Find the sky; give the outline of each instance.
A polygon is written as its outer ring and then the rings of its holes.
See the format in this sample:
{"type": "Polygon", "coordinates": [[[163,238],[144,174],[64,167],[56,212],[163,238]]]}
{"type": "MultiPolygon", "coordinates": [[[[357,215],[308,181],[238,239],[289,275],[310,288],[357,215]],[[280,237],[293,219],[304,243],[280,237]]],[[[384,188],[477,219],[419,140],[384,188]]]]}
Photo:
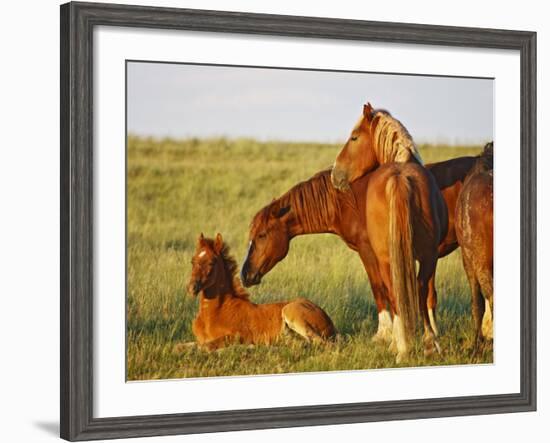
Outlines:
{"type": "Polygon", "coordinates": [[[127,68],[127,118],[128,132],[135,135],[178,138],[223,136],[233,138],[245,137],[266,140],[325,142],[340,142],[346,139],[361,113],[363,105],[368,101],[376,108],[386,109],[404,124],[417,143],[480,144],[493,139],[493,79],[482,79],[295,70],[157,63],[129,62],[127,68]]]}

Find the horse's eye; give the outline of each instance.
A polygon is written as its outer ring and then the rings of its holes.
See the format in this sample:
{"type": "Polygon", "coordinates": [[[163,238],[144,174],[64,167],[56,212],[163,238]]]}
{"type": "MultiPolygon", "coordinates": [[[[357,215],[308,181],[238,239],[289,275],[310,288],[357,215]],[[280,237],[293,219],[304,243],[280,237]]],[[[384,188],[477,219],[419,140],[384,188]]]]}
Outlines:
{"type": "Polygon", "coordinates": [[[355,136],[351,137],[352,142],[353,141],[355,141],[359,138],[356,136],[355,136]]]}
{"type": "Polygon", "coordinates": [[[266,234],[267,233],[263,232],[259,234],[258,237],[260,239],[264,239],[266,238],[266,234]]]}

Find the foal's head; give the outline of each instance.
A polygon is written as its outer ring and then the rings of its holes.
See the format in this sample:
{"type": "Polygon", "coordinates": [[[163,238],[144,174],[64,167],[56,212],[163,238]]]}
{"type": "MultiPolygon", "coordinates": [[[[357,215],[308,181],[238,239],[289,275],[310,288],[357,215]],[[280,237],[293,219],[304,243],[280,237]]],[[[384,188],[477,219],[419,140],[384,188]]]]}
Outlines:
{"type": "Polygon", "coordinates": [[[195,252],[192,259],[192,270],[190,279],[187,288],[189,293],[196,296],[200,291],[208,289],[220,284],[223,280],[225,276],[225,270],[222,254],[224,247],[222,236],[218,233],[215,240],[205,238],[202,233],[198,238],[195,252]]]}

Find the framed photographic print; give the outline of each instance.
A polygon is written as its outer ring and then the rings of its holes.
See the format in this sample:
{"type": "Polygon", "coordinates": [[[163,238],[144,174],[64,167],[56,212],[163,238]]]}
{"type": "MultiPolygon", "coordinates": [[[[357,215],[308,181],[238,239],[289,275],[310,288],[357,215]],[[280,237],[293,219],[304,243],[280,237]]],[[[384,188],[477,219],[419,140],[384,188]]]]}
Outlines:
{"type": "Polygon", "coordinates": [[[61,6],[61,436],[69,441],[527,411],[536,409],[536,176],[536,34],[529,32],[103,4],[69,3],[61,6]]]}

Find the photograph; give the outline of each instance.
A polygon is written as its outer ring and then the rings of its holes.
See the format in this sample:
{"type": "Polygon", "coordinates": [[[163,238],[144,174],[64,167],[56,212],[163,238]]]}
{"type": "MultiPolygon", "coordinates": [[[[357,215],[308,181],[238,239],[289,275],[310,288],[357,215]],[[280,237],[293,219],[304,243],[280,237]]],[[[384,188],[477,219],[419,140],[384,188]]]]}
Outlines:
{"type": "Polygon", "coordinates": [[[126,381],[238,376],[464,365],[489,365],[493,363],[493,198],[494,78],[367,72],[126,60],[126,381]]]}

